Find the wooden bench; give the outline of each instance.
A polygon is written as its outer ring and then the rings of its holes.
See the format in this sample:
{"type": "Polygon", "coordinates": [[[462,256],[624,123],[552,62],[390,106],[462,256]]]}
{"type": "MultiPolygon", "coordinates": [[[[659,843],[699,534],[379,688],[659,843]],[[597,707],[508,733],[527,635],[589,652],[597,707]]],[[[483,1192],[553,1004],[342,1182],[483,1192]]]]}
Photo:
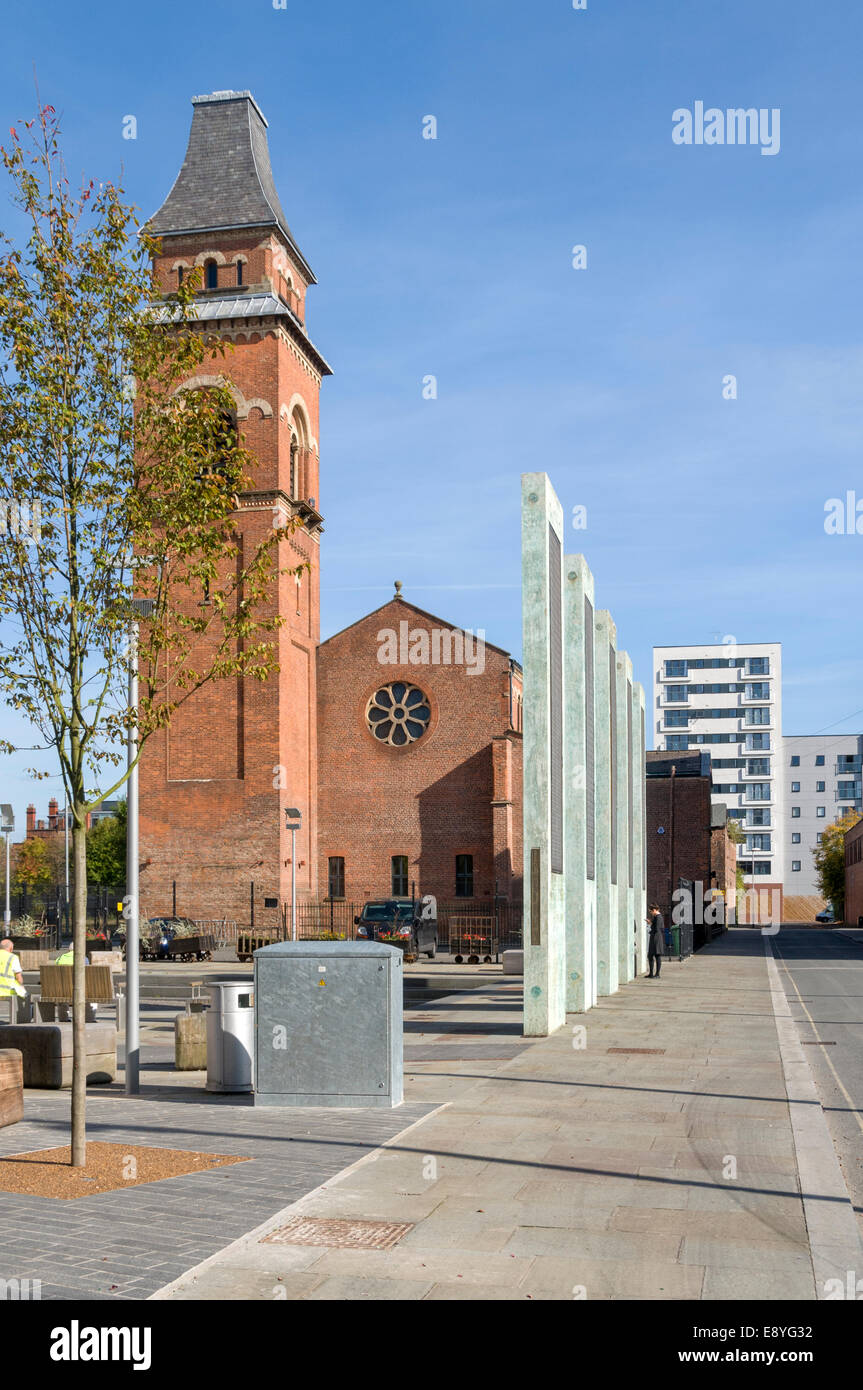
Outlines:
{"type": "Polygon", "coordinates": [[[23,1059],[21,1051],[9,1049],[0,1049],[0,1128],[19,1122],[23,1116],[23,1059]]]}
{"type": "MultiPolygon", "coordinates": [[[[39,994],[33,997],[34,1022],[54,1022],[58,1007],[70,1008],[72,1004],[73,976],[74,966],[51,964],[40,967],[40,983],[39,994]]],[[[120,1028],[121,1011],[123,996],[115,990],[114,973],[109,965],[86,965],[85,970],[85,997],[88,1015],[95,1020],[96,1006],[101,1005],[114,1006],[115,1030],[120,1028]]]]}

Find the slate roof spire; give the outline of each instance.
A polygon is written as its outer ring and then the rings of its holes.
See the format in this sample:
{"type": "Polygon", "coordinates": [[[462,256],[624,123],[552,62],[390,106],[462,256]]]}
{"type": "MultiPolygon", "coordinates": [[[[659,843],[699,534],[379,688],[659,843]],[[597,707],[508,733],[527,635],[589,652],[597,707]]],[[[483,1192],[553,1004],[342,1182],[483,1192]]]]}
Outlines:
{"type": "Polygon", "coordinates": [[[299,267],[313,284],[316,279],[293,238],[274,183],[268,146],[266,120],[250,91],[219,91],[192,98],[193,120],[183,165],[165,202],[148,223],[150,233],[161,236],[272,226],[278,228],[299,260],[299,267]]]}

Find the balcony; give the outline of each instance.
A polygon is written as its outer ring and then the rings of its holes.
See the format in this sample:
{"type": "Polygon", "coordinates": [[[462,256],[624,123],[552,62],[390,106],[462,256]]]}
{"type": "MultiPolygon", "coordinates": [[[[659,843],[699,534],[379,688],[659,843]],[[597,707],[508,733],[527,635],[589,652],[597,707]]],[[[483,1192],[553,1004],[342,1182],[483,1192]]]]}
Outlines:
{"type": "Polygon", "coordinates": [[[845,787],[836,789],[834,795],[834,801],[851,804],[860,802],[863,798],[863,782],[858,781],[851,782],[845,787]],[[849,790],[851,791],[851,795],[843,794],[849,790]]]}

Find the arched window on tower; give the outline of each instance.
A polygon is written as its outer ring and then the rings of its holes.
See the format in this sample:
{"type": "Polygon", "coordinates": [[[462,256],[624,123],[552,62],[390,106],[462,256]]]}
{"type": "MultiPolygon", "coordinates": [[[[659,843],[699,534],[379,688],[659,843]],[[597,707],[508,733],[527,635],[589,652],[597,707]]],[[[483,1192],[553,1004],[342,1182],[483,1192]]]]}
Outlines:
{"type": "Polygon", "coordinates": [[[184,281],[184,268],[181,264],[177,269],[178,283],[178,287],[182,285],[184,281]]]}
{"type": "Polygon", "coordinates": [[[230,480],[235,477],[236,471],[233,465],[233,456],[239,442],[239,433],[236,409],[227,410],[219,409],[211,423],[212,432],[209,439],[209,458],[201,466],[196,476],[198,481],[211,483],[225,489],[234,486],[230,480]]]}
{"type": "Polygon", "coordinates": [[[210,259],[205,262],[205,289],[210,290],[218,288],[218,268],[216,260],[210,259]]]}
{"type": "Polygon", "coordinates": [[[244,282],[244,263],[242,260],[238,260],[236,264],[236,282],[237,286],[242,286],[244,282]]]}
{"type": "Polygon", "coordinates": [[[309,464],[309,431],[306,417],[301,409],[296,408],[291,417],[292,446],[291,455],[291,495],[294,500],[308,500],[310,487],[309,464]]]}

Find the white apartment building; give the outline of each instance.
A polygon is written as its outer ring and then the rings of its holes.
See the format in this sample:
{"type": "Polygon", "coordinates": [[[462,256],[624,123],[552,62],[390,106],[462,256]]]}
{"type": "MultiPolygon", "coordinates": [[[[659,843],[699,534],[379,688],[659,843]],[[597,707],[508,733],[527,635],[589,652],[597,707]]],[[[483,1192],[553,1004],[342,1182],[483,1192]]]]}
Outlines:
{"type": "Polygon", "coordinates": [[[738,847],[738,859],[746,884],[762,888],[787,883],[784,788],[781,728],[781,643],[654,647],[653,717],[654,748],[665,750],[697,749],[711,754],[713,774],[713,801],[727,804],[729,817],[739,820],[746,842],[738,847]]]}
{"type": "Polygon", "coordinates": [[[785,818],[782,829],[784,841],[786,873],[785,886],[787,895],[820,896],[815,873],[813,853],[826,827],[841,817],[848,810],[863,811],[863,795],[861,791],[861,770],[863,766],[863,736],[857,735],[827,735],[783,736],[781,745],[785,788],[785,818]]]}

